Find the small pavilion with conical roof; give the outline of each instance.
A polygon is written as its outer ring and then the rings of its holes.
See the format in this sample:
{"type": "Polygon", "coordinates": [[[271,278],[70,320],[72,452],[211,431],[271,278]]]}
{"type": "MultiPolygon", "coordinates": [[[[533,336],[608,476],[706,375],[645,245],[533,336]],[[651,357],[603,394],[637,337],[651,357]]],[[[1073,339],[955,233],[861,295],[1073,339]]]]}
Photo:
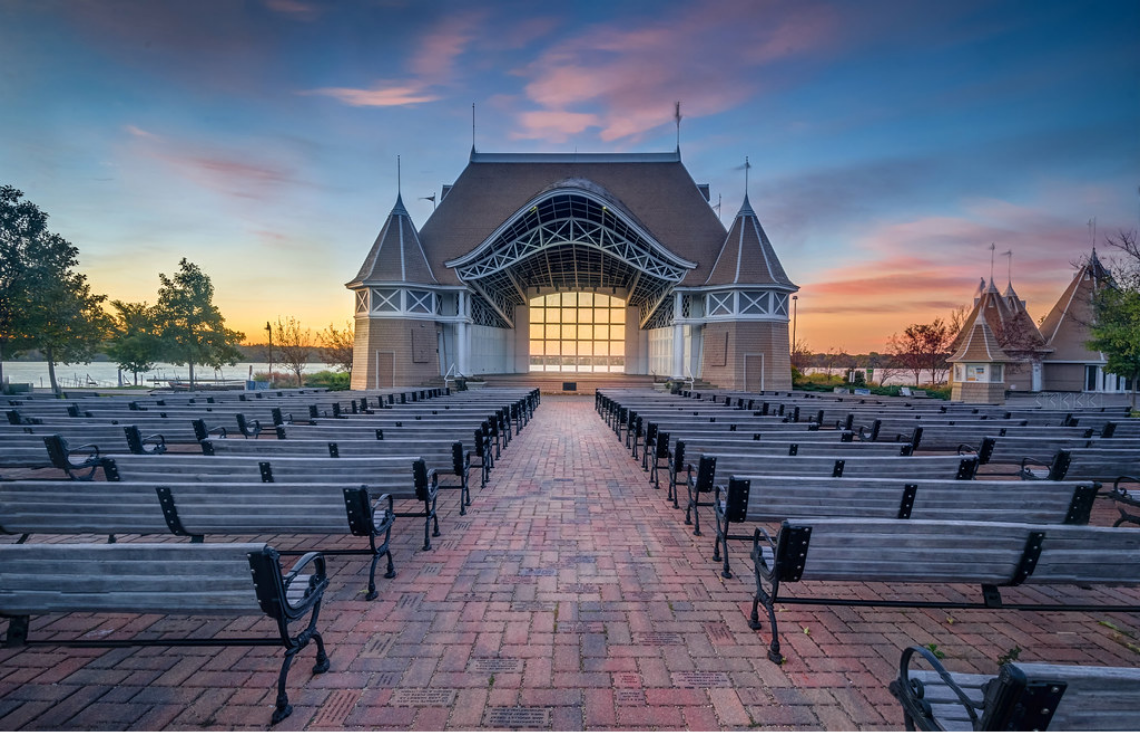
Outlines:
{"type": "Polygon", "coordinates": [[[1092,392],[1121,392],[1130,390],[1129,381],[1103,370],[1108,361],[1103,354],[1091,351],[1085,345],[1090,337],[1089,329],[1094,320],[1093,303],[1097,290],[1109,280],[1110,274],[1097,258],[1095,249],[1081,263],[1072,280],[1038,327],[1013,287],[1011,278],[1004,292],[999,294],[992,280],[983,279],[975,295],[974,307],[961,328],[962,337],[954,354],[948,361],[955,364],[951,377],[954,399],[960,394],[977,396],[986,391],[986,397],[966,401],[995,401],[998,382],[1007,391],[1092,392]],[[995,364],[994,368],[982,368],[982,364],[995,364]]]}
{"type": "Polygon", "coordinates": [[[789,297],[799,289],[788,278],[747,197],[728,231],[710,204],[709,186],[695,183],[679,153],[563,154],[497,154],[472,151],[467,166],[453,184],[443,186],[437,208],[418,231],[399,196],[356,277],[345,285],[355,293],[356,342],[352,385],[355,389],[418,385],[450,375],[560,373],[570,382],[576,374],[640,374],[679,379],[700,377],[726,389],[790,389],[789,297]]]}
{"type": "Polygon", "coordinates": [[[1048,346],[1026,308],[1026,303],[1018,297],[1011,284],[1007,288],[1005,294],[999,293],[992,280],[987,283],[975,300],[974,308],[962,325],[961,332],[970,335],[978,322],[984,322],[1007,359],[1003,371],[1005,388],[1012,391],[1040,391],[1044,388],[1043,375],[1043,361],[1052,349],[1048,346]]]}
{"type": "Polygon", "coordinates": [[[984,318],[977,318],[962,339],[958,350],[946,360],[953,365],[952,388],[951,400],[972,403],[1001,404],[1005,402],[1005,366],[1011,359],[1001,348],[993,331],[984,318]]]}

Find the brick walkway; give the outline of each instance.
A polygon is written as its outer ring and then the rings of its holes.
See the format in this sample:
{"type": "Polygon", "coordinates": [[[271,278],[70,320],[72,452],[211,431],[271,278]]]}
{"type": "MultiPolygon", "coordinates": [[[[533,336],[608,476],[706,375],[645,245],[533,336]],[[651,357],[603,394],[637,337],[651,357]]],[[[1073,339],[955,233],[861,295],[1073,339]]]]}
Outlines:
{"type": "MultiPolygon", "coordinates": [[[[787,607],[780,614],[787,660],[782,668],[766,660],[767,632],[750,631],[745,620],[752,595],[748,575],[723,581],[711,559],[711,538],[695,537],[597,416],[591,398],[545,397],[535,419],[503,454],[488,488],[475,492],[468,516],[458,516],[453,493],[445,493],[441,535],[431,552],[420,551],[421,532],[406,525],[394,542],[399,577],[381,581],[381,598],[366,603],[359,594],[367,573],[364,559],[330,557],[335,574],[320,620],[334,669],[321,677],[310,677],[311,650],[307,650],[289,678],[294,714],[275,729],[399,728],[448,729],[524,727],[546,729],[664,728],[723,729],[754,728],[901,729],[901,713],[886,689],[902,648],[914,642],[936,644],[954,670],[994,671],[998,655],[1020,646],[1021,659],[1136,666],[1140,619],[1133,615],[787,607]]],[[[277,649],[143,648],[116,650],[34,649],[0,651],[0,729],[266,728],[281,654],[277,649]]],[[[209,634],[246,630],[254,621],[118,616],[70,616],[55,619],[51,629],[108,635],[145,628],[209,634]]],[[[292,537],[268,537],[279,549],[294,546],[292,537]]],[[[870,587],[849,586],[852,593],[867,594],[870,587]]],[[[747,569],[742,550],[736,568],[747,569]]],[[[973,599],[977,588],[959,588],[973,599]]]]}

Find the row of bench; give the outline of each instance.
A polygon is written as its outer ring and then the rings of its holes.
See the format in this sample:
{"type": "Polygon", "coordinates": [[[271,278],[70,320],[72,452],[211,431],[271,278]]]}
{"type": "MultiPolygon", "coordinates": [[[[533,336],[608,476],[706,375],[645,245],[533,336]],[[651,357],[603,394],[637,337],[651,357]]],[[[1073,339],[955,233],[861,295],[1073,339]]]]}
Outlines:
{"type": "MultiPolygon", "coordinates": [[[[9,618],[6,646],[38,642],[28,637],[30,615],[48,612],[113,611],[262,613],[275,620],[279,632],[268,638],[219,638],[209,643],[247,645],[276,644],[285,646],[273,723],[290,713],[285,683],[294,656],[312,641],[318,646],[317,673],[330,665],[316,626],[322,596],[328,584],[324,555],[358,554],[372,557],[365,599],[377,597],[375,575],[380,559],[387,559],[386,577],[395,574],[389,538],[398,518],[423,517],[425,550],[439,533],[437,501],[441,475],[454,474],[462,511],[470,499],[468,476],[473,456],[437,421],[415,440],[379,439],[381,430],[360,411],[354,428],[368,431],[369,440],[283,439],[240,439],[205,436],[200,442],[204,454],[175,453],[152,444],[146,454],[90,454],[78,461],[61,436],[48,435],[47,442],[73,472],[86,467],[100,479],[0,481],[0,532],[20,535],[17,544],[0,546],[0,614],[9,618]],[[188,537],[191,544],[25,544],[37,534],[110,536],[160,534],[188,537]],[[294,534],[315,539],[287,552],[264,545],[204,544],[206,537],[239,537],[294,534]],[[308,551],[289,573],[279,572],[276,556],[308,551]],[[344,548],[341,536],[361,537],[364,546],[344,548]],[[433,469],[429,462],[445,462],[447,468],[433,469]],[[61,565],[59,572],[45,569],[53,562],[61,565]],[[244,573],[245,585],[234,579],[244,573]]],[[[453,408],[451,423],[464,425],[464,435],[489,438],[482,446],[484,471],[493,466],[495,450],[507,447],[511,433],[525,425],[538,401],[537,393],[511,393],[507,405],[498,403],[504,395],[485,392],[479,398],[461,397],[432,401],[453,408]],[[494,442],[488,421],[496,421],[494,442]]],[[[433,417],[396,406],[389,413],[421,425],[433,417]]],[[[319,423],[302,427],[324,436],[350,422],[347,417],[326,428],[319,423]]],[[[164,639],[158,645],[202,644],[194,639],[164,639]]],[[[149,643],[141,637],[120,644],[149,643]]]]}
{"type": "MultiPolygon", "coordinates": [[[[1140,583],[1140,533],[1087,525],[1101,485],[1095,481],[974,480],[978,455],[875,456],[859,452],[882,443],[856,442],[850,432],[810,423],[806,432],[782,432],[787,426],[752,435],[703,429],[731,418],[732,405],[712,406],[692,399],[635,392],[598,394],[597,410],[626,445],[636,445],[640,420],[651,414],[656,421],[643,430],[650,452],[643,465],[667,460],[672,482],[684,481],[689,491],[687,518],[699,529],[700,509],[711,508],[718,523],[712,559],[723,563],[722,575],[731,577],[729,542],[750,542],[755,588],[750,624],[760,629],[759,608],[764,606],[771,634],[769,658],[781,661],[776,605],[786,602],[953,607],[1002,607],[1022,609],[1088,609],[1081,603],[1007,603],[998,588],[1022,584],[1133,585],[1140,583]],[[875,599],[800,597],[779,592],[781,585],[811,581],[849,581],[883,583],[891,588],[875,599]],[[896,585],[915,584],[973,584],[981,587],[981,601],[889,599],[896,585]],[[939,461],[948,460],[957,473],[937,475],[939,461]],[[777,534],[767,533],[772,524],[781,526],[777,534]],[[1112,556],[1099,562],[1101,552],[1112,556]]],[[[1130,600],[1107,609],[1137,610],[1140,606],[1130,600]]],[[[757,421],[767,415],[747,415],[757,421]]]]}

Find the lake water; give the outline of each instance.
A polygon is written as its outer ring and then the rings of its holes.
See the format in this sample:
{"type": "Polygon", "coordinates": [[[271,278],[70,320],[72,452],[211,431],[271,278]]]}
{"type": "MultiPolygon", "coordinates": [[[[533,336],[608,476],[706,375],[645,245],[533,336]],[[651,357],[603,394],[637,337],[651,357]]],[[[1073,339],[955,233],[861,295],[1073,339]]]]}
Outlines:
{"type": "MultiPolygon", "coordinates": [[[[106,388],[118,386],[119,372],[116,364],[109,362],[94,362],[89,364],[56,365],[57,382],[64,388],[106,388]]],[[[218,381],[243,381],[251,378],[251,374],[269,372],[269,364],[244,362],[216,370],[210,367],[195,366],[195,380],[203,382],[218,381]]],[[[47,362],[3,362],[3,378],[12,383],[31,383],[37,388],[50,388],[47,362]]],[[[139,384],[152,386],[152,379],[158,379],[163,387],[170,380],[189,381],[188,367],[169,364],[158,364],[152,371],[139,375],[139,384]]],[[[311,374],[326,370],[332,371],[336,368],[330,364],[311,363],[306,365],[305,374],[311,374]]],[[[133,385],[133,375],[128,372],[122,372],[123,385],[133,385]]],[[[275,362],[274,372],[280,374],[287,373],[280,362],[275,362]]]]}

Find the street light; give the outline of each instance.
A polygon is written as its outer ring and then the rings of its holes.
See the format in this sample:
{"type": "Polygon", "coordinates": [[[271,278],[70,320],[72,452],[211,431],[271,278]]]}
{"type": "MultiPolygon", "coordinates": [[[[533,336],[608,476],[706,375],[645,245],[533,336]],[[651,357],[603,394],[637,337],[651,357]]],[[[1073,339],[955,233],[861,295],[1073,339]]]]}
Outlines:
{"type": "Polygon", "coordinates": [[[266,329],[268,336],[268,353],[269,371],[267,379],[267,387],[272,390],[273,364],[272,337],[272,330],[270,322],[267,321],[265,330],[266,329]]]}
{"type": "Polygon", "coordinates": [[[793,320],[792,337],[791,352],[793,359],[796,352],[796,330],[798,311],[798,295],[792,295],[793,309],[793,320]]]}

